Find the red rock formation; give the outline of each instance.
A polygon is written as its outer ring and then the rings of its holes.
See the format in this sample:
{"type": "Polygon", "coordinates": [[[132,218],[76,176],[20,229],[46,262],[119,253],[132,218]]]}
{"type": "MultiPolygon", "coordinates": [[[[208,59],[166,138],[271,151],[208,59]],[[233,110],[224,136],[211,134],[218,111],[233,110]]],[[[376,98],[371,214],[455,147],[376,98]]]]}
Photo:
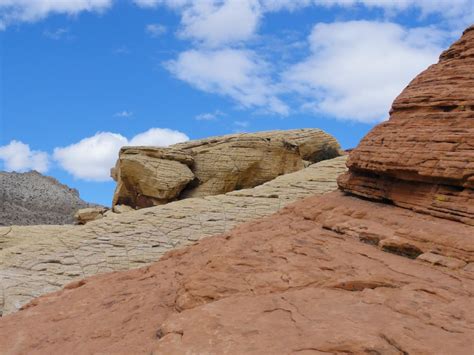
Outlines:
{"type": "Polygon", "coordinates": [[[228,234],[206,238],[189,247],[169,252],[161,260],[146,268],[97,276],[66,286],[64,290],[35,299],[21,311],[0,319],[0,351],[15,354],[92,353],[135,354],[283,354],[304,353],[405,354],[472,354],[474,347],[474,228],[472,224],[472,134],[472,112],[457,107],[472,102],[472,93],[467,85],[472,78],[463,63],[472,63],[473,33],[472,28],[449,50],[442,55],[441,62],[417,78],[397,100],[390,120],[372,131],[351,156],[351,173],[341,178],[341,187],[356,194],[381,200],[388,199],[409,209],[347,195],[339,191],[298,202],[265,219],[240,226],[228,234]],[[427,203],[433,194],[448,205],[443,208],[427,203]],[[437,107],[448,102],[459,105],[449,112],[439,112],[437,107]],[[430,213],[420,214],[411,209],[430,213]]]}
{"type": "Polygon", "coordinates": [[[282,354],[302,352],[397,354],[468,354],[474,345],[474,314],[471,310],[474,291],[474,252],[473,227],[396,207],[362,200],[337,192],[299,202],[266,219],[239,227],[228,234],[204,239],[193,246],[171,252],[151,267],[97,276],[69,285],[62,291],[36,299],[22,311],[7,316],[0,320],[0,349],[15,354],[90,354],[94,353],[123,354],[244,354],[282,354]]]}
{"type": "Polygon", "coordinates": [[[348,163],[350,171],[339,179],[340,186],[346,191],[362,196],[379,200],[389,200],[398,205],[434,215],[455,220],[474,225],[474,25],[465,31],[462,38],[441,54],[439,63],[433,65],[416,77],[394,102],[389,120],[373,129],[351,153],[348,163]]]}

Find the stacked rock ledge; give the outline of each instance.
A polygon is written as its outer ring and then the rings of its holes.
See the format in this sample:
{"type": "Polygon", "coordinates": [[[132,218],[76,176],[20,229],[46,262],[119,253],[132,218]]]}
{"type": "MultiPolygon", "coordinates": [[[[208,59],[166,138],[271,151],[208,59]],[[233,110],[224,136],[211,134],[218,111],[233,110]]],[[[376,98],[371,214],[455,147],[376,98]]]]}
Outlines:
{"type": "Polygon", "coordinates": [[[474,61],[474,26],[464,32],[464,36],[441,55],[439,62],[418,75],[398,97],[393,104],[389,120],[375,127],[351,153],[347,164],[349,171],[339,178],[339,185],[344,191],[372,199],[391,202],[397,205],[436,216],[474,225],[474,61]]]}
{"type": "Polygon", "coordinates": [[[343,155],[338,142],[330,135],[318,129],[301,129],[297,130],[260,132],[248,134],[239,134],[216,137],[177,144],[166,148],[142,147],[125,147],[121,149],[117,163],[111,174],[117,183],[112,205],[122,204],[137,208],[148,207],[186,198],[223,194],[231,191],[255,187],[282,175],[300,170],[313,163],[343,155]]]}

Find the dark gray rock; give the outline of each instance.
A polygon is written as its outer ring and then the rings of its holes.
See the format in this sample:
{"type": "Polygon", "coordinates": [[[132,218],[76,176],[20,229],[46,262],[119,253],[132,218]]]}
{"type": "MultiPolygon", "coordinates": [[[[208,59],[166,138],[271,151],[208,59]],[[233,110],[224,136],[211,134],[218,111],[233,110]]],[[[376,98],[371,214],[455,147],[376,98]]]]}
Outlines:
{"type": "Polygon", "coordinates": [[[78,191],[58,182],[57,180],[51,177],[45,176],[35,171],[25,173],[8,172],[0,172],[0,225],[27,225],[50,224],[74,224],[74,213],[79,209],[94,206],[80,199],[78,191]]]}

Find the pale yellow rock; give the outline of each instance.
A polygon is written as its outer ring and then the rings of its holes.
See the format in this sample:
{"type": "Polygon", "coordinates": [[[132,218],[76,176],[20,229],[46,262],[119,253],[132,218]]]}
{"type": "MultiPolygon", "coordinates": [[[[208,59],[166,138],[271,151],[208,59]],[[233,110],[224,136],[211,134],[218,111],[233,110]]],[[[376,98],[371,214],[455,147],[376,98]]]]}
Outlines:
{"type": "Polygon", "coordinates": [[[120,155],[118,167],[116,171],[119,177],[119,183],[127,190],[125,195],[117,195],[113,202],[114,204],[124,204],[133,206],[148,207],[165,203],[176,199],[188,183],[194,179],[194,175],[188,166],[176,160],[160,159],[142,154],[130,154],[124,153],[120,155]]]}
{"type": "Polygon", "coordinates": [[[242,189],[255,187],[282,175],[300,170],[312,163],[322,160],[336,157],[342,154],[338,143],[333,137],[318,129],[300,129],[298,130],[261,132],[248,134],[236,134],[177,144],[167,148],[135,147],[126,147],[121,150],[118,161],[111,174],[117,183],[113,204],[124,204],[139,208],[162,204],[179,199],[215,195],[242,189]]]}
{"type": "Polygon", "coordinates": [[[71,281],[100,273],[136,268],[150,263],[156,260],[167,251],[192,243],[204,237],[226,232],[238,224],[269,215],[292,202],[311,195],[325,193],[337,189],[336,177],[345,171],[345,156],[317,163],[297,172],[279,177],[255,188],[236,191],[222,195],[186,199],[154,207],[109,216],[80,226],[46,226],[0,228],[0,295],[3,295],[3,304],[0,300],[0,312],[11,313],[36,296],[57,290],[71,281]]]}
{"type": "Polygon", "coordinates": [[[123,213],[134,211],[134,209],[129,206],[125,205],[115,205],[112,210],[113,210],[113,212],[118,214],[123,213]]]}
{"type": "Polygon", "coordinates": [[[107,212],[107,208],[101,207],[90,207],[88,208],[80,209],[75,213],[74,217],[77,223],[80,224],[85,224],[91,221],[103,218],[105,213],[107,212]]]}

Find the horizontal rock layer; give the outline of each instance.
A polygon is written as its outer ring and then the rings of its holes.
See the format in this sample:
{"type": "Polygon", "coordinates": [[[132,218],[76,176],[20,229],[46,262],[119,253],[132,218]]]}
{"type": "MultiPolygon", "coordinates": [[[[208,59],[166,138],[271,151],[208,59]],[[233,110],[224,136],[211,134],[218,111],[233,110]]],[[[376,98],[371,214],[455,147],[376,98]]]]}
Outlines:
{"type": "Polygon", "coordinates": [[[137,147],[125,147],[121,149],[116,166],[111,173],[117,182],[117,186],[112,205],[123,204],[139,208],[163,204],[175,200],[192,197],[200,197],[220,194],[236,190],[255,187],[278,176],[300,170],[306,165],[341,155],[339,144],[333,137],[318,129],[302,129],[296,130],[262,132],[247,134],[239,134],[217,137],[177,144],[167,148],[137,147]]]}
{"type": "Polygon", "coordinates": [[[416,77],[394,102],[389,120],[375,127],[351,153],[348,162],[349,172],[339,180],[339,184],[346,191],[362,196],[379,200],[389,200],[398,205],[469,224],[474,226],[474,48],[474,26],[465,31],[463,37],[440,56],[440,61],[416,77]]]}
{"type": "Polygon", "coordinates": [[[294,173],[281,176],[269,182],[252,189],[241,190],[222,195],[188,199],[137,211],[110,215],[100,220],[91,222],[84,226],[76,226],[65,228],[53,226],[21,227],[0,228],[0,313],[6,314],[14,311],[33,298],[48,292],[56,291],[71,281],[96,274],[139,267],[155,261],[166,252],[174,248],[192,243],[203,237],[225,232],[240,223],[268,215],[296,200],[314,194],[325,193],[337,189],[336,177],[345,171],[345,156],[321,162],[294,173]]]}
{"type": "Polygon", "coordinates": [[[49,353],[180,354],[184,353],[235,354],[343,353],[396,354],[467,354],[474,346],[474,314],[470,311],[474,294],[474,249],[471,226],[420,214],[391,205],[379,204],[333,192],[324,196],[312,197],[292,205],[265,219],[246,224],[222,235],[203,239],[195,245],[168,253],[158,262],[141,269],[97,276],[68,285],[64,290],[36,299],[23,310],[0,319],[0,349],[13,349],[18,353],[49,353]]]}

